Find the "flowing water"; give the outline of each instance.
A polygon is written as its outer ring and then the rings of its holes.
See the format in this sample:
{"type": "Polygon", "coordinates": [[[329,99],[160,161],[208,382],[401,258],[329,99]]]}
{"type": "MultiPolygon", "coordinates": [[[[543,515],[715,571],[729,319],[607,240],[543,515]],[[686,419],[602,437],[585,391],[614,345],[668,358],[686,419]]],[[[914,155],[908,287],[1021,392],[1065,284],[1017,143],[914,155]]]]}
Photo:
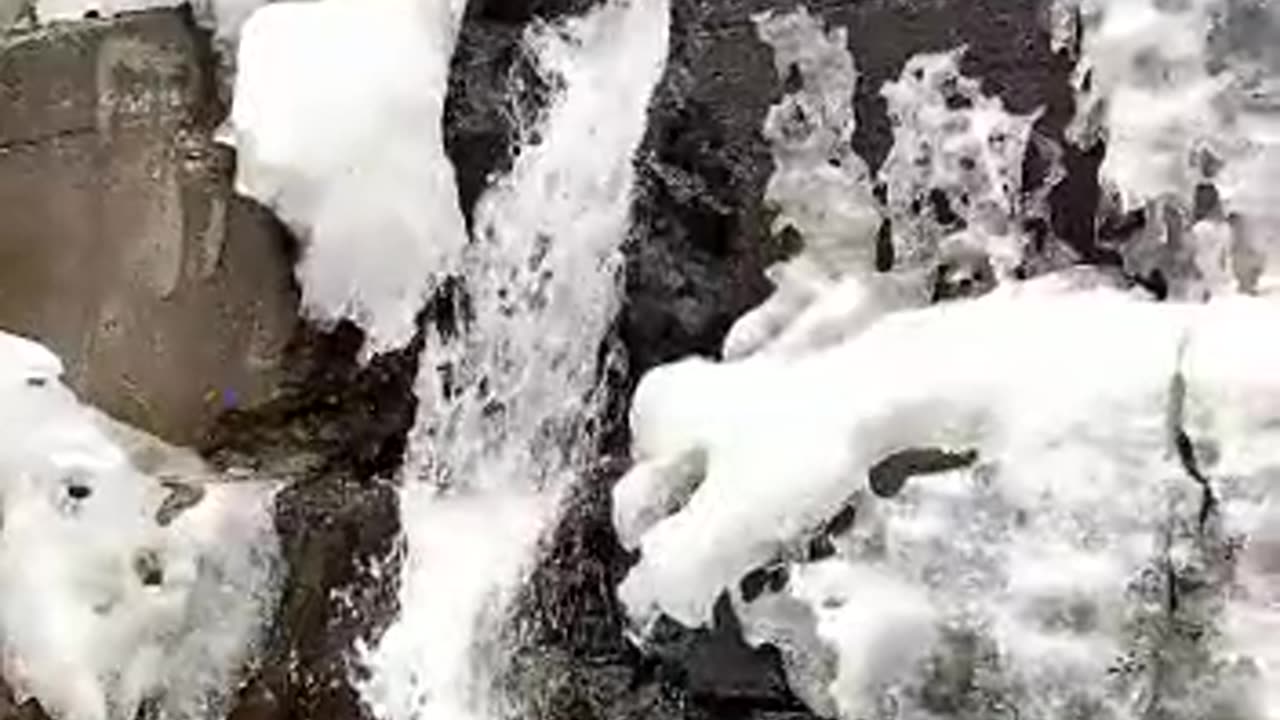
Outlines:
{"type": "Polygon", "coordinates": [[[534,140],[520,151],[509,174],[490,187],[477,204],[473,236],[441,322],[429,332],[416,387],[420,405],[403,473],[402,515],[407,540],[401,594],[402,613],[368,658],[373,675],[365,694],[378,714],[392,720],[483,719],[501,711],[487,686],[501,660],[501,648],[481,649],[503,619],[513,592],[535,558],[539,539],[548,528],[567,489],[580,477],[594,453],[594,419],[600,417],[601,348],[617,310],[621,244],[629,234],[634,155],[645,130],[649,97],[663,70],[667,49],[669,7],[666,0],[615,0],[582,17],[529,31],[524,44],[553,89],[553,101],[532,123],[534,140]]]}
{"type": "MultiPolygon", "coordinates": [[[[1056,0],[1053,11],[1060,49],[1078,54],[1077,119],[1066,139],[1036,136],[1038,113],[1014,114],[961,65],[962,48],[917,53],[880,89],[894,137],[878,170],[852,152],[862,42],[805,10],[755,17],[758,40],[772,49],[782,95],[761,123],[776,166],[765,194],[776,232],[795,231],[804,250],[770,271],[779,292],[737,324],[724,345],[724,362],[684,361],[647,375],[632,405],[636,465],[615,489],[615,529],[638,560],[618,592],[641,636],[662,616],[703,626],[727,592],[749,643],[777,646],[794,692],[815,712],[838,718],[1275,718],[1280,704],[1280,553],[1275,524],[1276,344],[1248,334],[1277,320],[1274,302],[1259,298],[1276,285],[1277,72],[1280,12],[1270,0],[1056,0]],[[1106,212],[1142,217],[1119,253],[1131,280],[1159,274],[1175,304],[1157,304],[1055,278],[1022,281],[1068,262],[1037,248],[1022,228],[1048,215],[1046,195],[1062,168],[1034,187],[1021,175],[1028,146],[1063,141],[1107,150],[1099,171],[1106,212]],[[873,477],[884,456],[918,446],[967,461],[882,493],[873,477]],[[977,267],[954,306],[925,308],[945,266],[977,267]],[[891,271],[877,270],[881,240],[892,245],[891,271]]],[[[668,53],[672,0],[605,0],[582,16],[527,25],[520,45],[548,100],[534,116],[520,117],[512,167],[482,192],[467,232],[440,132],[449,63],[466,0],[329,0],[273,5],[245,24],[232,129],[239,151],[239,189],[273,208],[303,242],[299,276],[306,313],[321,321],[352,319],[368,331],[367,356],[407,344],[424,297],[434,297],[414,390],[419,403],[402,470],[399,614],[376,643],[358,648],[361,697],[381,720],[496,720],[520,716],[522,703],[497,689],[508,656],[513,603],[573,485],[590,475],[606,399],[602,379],[616,361],[608,336],[620,306],[621,246],[630,238],[636,157],[668,53]]],[[[180,648],[142,646],[109,620],[92,620],[119,641],[69,681],[57,655],[97,655],[43,638],[89,606],[75,593],[49,624],[25,622],[50,603],[11,591],[0,621],[19,640],[31,691],[89,718],[131,717],[146,692],[192,681],[172,659],[186,653],[220,682],[255,638],[258,604],[214,654],[202,633],[180,648]],[[110,685],[126,664],[139,679],[110,685]]],[[[14,497],[43,512],[47,496],[8,490],[8,544],[24,517],[34,545],[70,559],[14,497]]],[[[41,0],[49,18],[166,3],[41,0]]],[[[257,1],[203,3],[230,19],[218,36],[230,42],[257,1]]],[[[27,401],[51,379],[0,367],[12,397],[27,401]]],[[[0,456],[23,481],[62,438],[37,452],[0,456]]],[[[138,500],[138,528],[108,529],[132,542],[151,530],[150,506],[138,500]]],[[[210,522],[205,545],[221,547],[223,525],[210,522]]],[[[16,578],[59,588],[39,571],[16,578]]],[[[140,493],[141,479],[103,485],[140,493]]],[[[29,425],[36,410],[22,409],[13,425],[29,425]]],[[[28,352],[12,342],[0,360],[28,352]]]]}

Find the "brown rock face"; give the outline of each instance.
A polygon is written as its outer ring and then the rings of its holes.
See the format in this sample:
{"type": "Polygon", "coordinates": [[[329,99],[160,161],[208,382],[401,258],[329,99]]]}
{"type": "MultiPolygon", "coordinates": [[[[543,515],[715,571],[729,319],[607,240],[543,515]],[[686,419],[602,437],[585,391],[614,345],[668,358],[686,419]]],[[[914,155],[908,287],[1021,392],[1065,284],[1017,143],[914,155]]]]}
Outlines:
{"type": "Polygon", "coordinates": [[[251,404],[270,395],[279,378],[281,353],[295,322],[289,263],[275,222],[231,194],[228,151],[212,144],[211,132],[220,118],[206,42],[179,13],[158,12],[0,36],[0,327],[38,338],[65,358],[71,385],[108,412],[177,442],[191,442],[225,407],[251,404]]]}

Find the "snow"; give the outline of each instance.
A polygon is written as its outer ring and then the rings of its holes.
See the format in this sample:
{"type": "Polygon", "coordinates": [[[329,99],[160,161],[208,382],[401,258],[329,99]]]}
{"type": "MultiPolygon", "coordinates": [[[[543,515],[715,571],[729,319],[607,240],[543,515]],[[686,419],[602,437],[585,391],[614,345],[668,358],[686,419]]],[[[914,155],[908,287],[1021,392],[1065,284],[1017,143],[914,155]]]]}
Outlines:
{"type": "Polygon", "coordinates": [[[0,332],[0,427],[6,440],[0,452],[0,641],[4,677],[20,698],[34,696],[53,716],[89,720],[132,720],[143,702],[153,702],[169,718],[201,718],[220,710],[244,662],[249,658],[275,602],[276,542],[271,516],[272,489],[264,483],[209,484],[211,473],[186,453],[119,425],[81,404],[60,381],[61,362],[43,346],[0,332]],[[189,508],[168,507],[177,487],[195,488],[201,500],[189,508]],[[159,474],[145,476],[130,459],[135,454],[159,474]]]}
{"type": "MultiPolygon", "coordinates": [[[[1140,702],[1116,685],[1115,667],[1128,656],[1201,674],[1195,701],[1177,698],[1176,683],[1142,667],[1119,674],[1131,686],[1154,683],[1162,702],[1190,702],[1197,718],[1214,702],[1253,701],[1248,717],[1274,717],[1275,656],[1258,634],[1275,639],[1277,563],[1245,574],[1258,590],[1230,589],[1220,547],[1227,537],[1249,537],[1271,503],[1280,343],[1255,332],[1280,320],[1280,306],[1261,299],[1226,298],[1203,305],[1155,304],[1109,289],[1062,291],[1042,280],[1005,285],[983,298],[888,314],[837,345],[786,358],[765,354],[723,364],[694,359],[657,369],[643,378],[632,409],[635,467],[616,487],[615,512],[623,539],[641,553],[618,593],[642,632],[662,613],[690,627],[708,623],[716,597],[727,591],[751,624],[754,602],[742,596],[738,582],[755,568],[781,562],[791,578],[782,594],[809,608],[816,636],[838,657],[830,674],[807,682],[825,688],[840,717],[862,717],[889,700],[912,716],[930,703],[929,669],[950,658],[957,635],[990,646],[991,661],[972,660],[984,691],[1006,698],[1024,718],[1060,718],[1069,707],[1110,708],[1115,717],[1141,717],[1140,702]],[[1207,670],[1183,647],[1159,646],[1153,659],[1143,651],[1162,623],[1158,601],[1144,599],[1143,578],[1167,562],[1209,588],[1184,599],[1189,621],[1214,624],[1216,602],[1238,626],[1219,644],[1203,648],[1214,660],[1242,656],[1257,667],[1258,677],[1207,670]],[[977,450],[977,467],[909,479],[899,494],[882,498],[867,487],[867,472],[879,459],[913,446],[977,450]],[[1221,506],[1220,527],[1197,528],[1203,490],[1178,463],[1170,431],[1171,381],[1185,376],[1187,435],[1217,448],[1201,455],[1221,506]],[[798,549],[849,501],[857,508],[853,526],[833,537],[835,556],[809,559],[798,549]]],[[[1244,544],[1257,569],[1269,547],[1244,544]]]]}
{"type": "Polygon", "coordinates": [[[448,71],[463,4],[460,0],[330,0],[321,3],[287,2],[269,4],[253,14],[242,29],[229,127],[237,153],[236,190],[271,208],[302,242],[302,256],[297,269],[304,315],[324,324],[350,319],[366,331],[366,357],[405,345],[416,331],[415,317],[442,279],[459,269],[460,254],[467,241],[452,168],[444,152],[441,123],[448,71]]]}
{"type": "Polygon", "coordinates": [[[789,354],[822,338],[835,339],[888,311],[925,304],[936,291],[935,279],[956,280],[963,294],[977,294],[1029,267],[1040,269],[1061,264],[1052,243],[1038,253],[1030,251],[1022,228],[1027,219],[1045,216],[1044,195],[1057,179],[1060,168],[1051,167],[1041,187],[1026,188],[1022,175],[1023,159],[1039,113],[1011,114],[998,97],[985,96],[978,81],[959,72],[964,49],[914,55],[906,61],[897,80],[887,82],[879,91],[886,101],[894,142],[882,166],[873,174],[850,146],[857,125],[853,97],[859,77],[844,28],[829,28],[802,7],[788,13],[764,13],[754,18],[759,39],[772,48],[778,82],[798,82],[768,112],[761,132],[771,147],[775,168],[766,189],[764,203],[776,212],[773,234],[793,231],[804,242],[800,253],[766,270],[777,290],[767,301],[737,321],[723,343],[722,357],[731,361],[759,352],[789,354]],[[877,271],[882,243],[890,245],[893,273],[877,271]],[[885,190],[882,201],[872,190],[876,180],[885,190]]]}
{"type": "MultiPolygon", "coordinates": [[[[241,26],[255,10],[274,0],[33,0],[37,20],[41,22],[74,21],[83,19],[92,14],[103,18],[130,12],[160,8],[174,8],[190,3],[196,17],[204,26],[214,30],[216,38],[232,50],[238,39],[241,26]]],[[[20,7],[31,0],[14,0],[13,7],[20,7]]],[[[0,25],[6,24],[2,21],[4,13],[0,11],[0,25]]]]}
{"type": "Polygon", "coordinates": [[[259,8],[276,0],[189,0],[195,16],[203,26],[213,30],[217,41],[232,54],[239,40],[241,30],[251,15],[259,8]]]}
{"type": "Polygon", "coordinates": [[[1278,62],[1268,55],[1280,30],[1280,7],[1271,2],[1243,3],[1203,0],[1172,4],[1151,0],[1060,0],[1056,14],[1080,13],[1081,58],[1077,71],[1077,117],[1072,130],[1076,142],[1088,146],[1105,139],[1107,151],[1098,176],[1112,196],[1113,213],[1143,211],[1148,222],[1121,246],[1128,269],[1135,275],[1163,274],[1175,296],[1193,299],[1231,292],[1274,292],[1280,251],[1274,187],[1280,172],[1280,120],[1276,113],[1278,62]],[[1195,196],[1208,192],[1218,201],[1202,218],[1195,196]]]}
{"type": "Polygon", "coordinates": [[[553,525],[567,492],[595,459],[595,422],[603,408],[601,349],[619,306],[620,247],[630,233],[635,154],[646,131],[649,100],[666,64],[670,5],[664,0],[615,0],[558,25],[534,25],[524,36],[524,48],[556,92],[532,124],[537,141],[520,148],[509,174],[495,181],[476,203],[474,239],[463,254],[453,310],[462,320],[455,329],[428,328],[416,387],[419,405],[404,466],[401,511],[406,550],[400,597],[401,614],[375,646],[363,652],[371,677],[362,694],[376,716],[390,720],[470,720],[522,716],[518,701],[492,686],[510,654],[501,631],[517,589],[536,563],[539,541],[553,525]]]}
{"type": "Polygon", "coordinates": [[[999,98],[984,95],[978,80],[962,75],[959,68],[963,49],[919,54],[907,60],[897,80],[885,84],[879,92],[886,101],[895,140],[877,176],[887,189],[886,198],[894,231],[896,267],[928,264],[958,247],[970,246],[987,257],[999,279],[1008,279],[1024,259],[1024,241],[1018,221],[1024,218],[1022,164],[1037,112],[1026,116],[1009,113],[999,98]]]}

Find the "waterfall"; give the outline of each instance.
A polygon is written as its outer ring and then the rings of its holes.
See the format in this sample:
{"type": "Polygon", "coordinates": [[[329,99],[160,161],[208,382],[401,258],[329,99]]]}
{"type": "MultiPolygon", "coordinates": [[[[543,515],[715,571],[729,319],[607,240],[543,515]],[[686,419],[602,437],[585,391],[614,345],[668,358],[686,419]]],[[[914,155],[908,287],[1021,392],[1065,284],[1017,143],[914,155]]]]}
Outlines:
{"type": "Polygon", "coordinates": [[[363,690],[376,715],[391,720],[490,718],[501,711],[501,698],[491,698],[488,686],[503,652],[486,644],[502,624],[509,599],[535,557],[539,539],[553,521],[565,492],[591,461],[602,397],[599,385],[602,344],[618,308],[619,250],[629,231],[634,154],[644,134],[650,95],[664,68],[668,46],[668,0],[614,0],[588,14],[556,26],[535,26],[524,38],[528,52],[557,92],[536,125],[537,141],[521,149],[509,174],[493,184],[476,204],[474,234],[461,259],[461,276],[426,340],[416,386],[420,404],[403,471],[402,515],[405,534],[400,615],[366,658],[372,677],[363,690]]]}

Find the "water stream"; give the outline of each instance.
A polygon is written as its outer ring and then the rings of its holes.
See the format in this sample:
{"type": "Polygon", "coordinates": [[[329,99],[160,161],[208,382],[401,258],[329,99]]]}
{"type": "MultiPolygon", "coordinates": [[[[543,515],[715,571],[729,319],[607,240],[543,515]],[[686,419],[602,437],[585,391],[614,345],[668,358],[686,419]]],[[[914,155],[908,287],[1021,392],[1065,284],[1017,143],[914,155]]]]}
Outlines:
{"type": "Polygon", "coordinates": [[[614,0],[582,17],[528,31],[524,45],[554,91],[552,102],[530,127],[534,140],[520,151],[509,174],[495,182],[477,202],[473,237],[463,256],[461,277],[449,297],[447,319],[430,329],[416,387],[420,405],[403,471],[402,516],[407,540],[401,592],[402,613],[368,658],[374,676],[365,693],[378,714],[391,720],[480,720],[495,716],[502,701],[487,692],[493,670],[501,665],[503,649],[484,645],[504,619],[508,601],[535,558],[539,539],[548,530],[566,490],[582,475],[595,450],[595,426],[601,406],[602,345],[619,305],[620,247],[629,234],[633,179],[633,155],[645,131],[649,98],[666,62],[669,6],[666,0],[614,0]]]}

